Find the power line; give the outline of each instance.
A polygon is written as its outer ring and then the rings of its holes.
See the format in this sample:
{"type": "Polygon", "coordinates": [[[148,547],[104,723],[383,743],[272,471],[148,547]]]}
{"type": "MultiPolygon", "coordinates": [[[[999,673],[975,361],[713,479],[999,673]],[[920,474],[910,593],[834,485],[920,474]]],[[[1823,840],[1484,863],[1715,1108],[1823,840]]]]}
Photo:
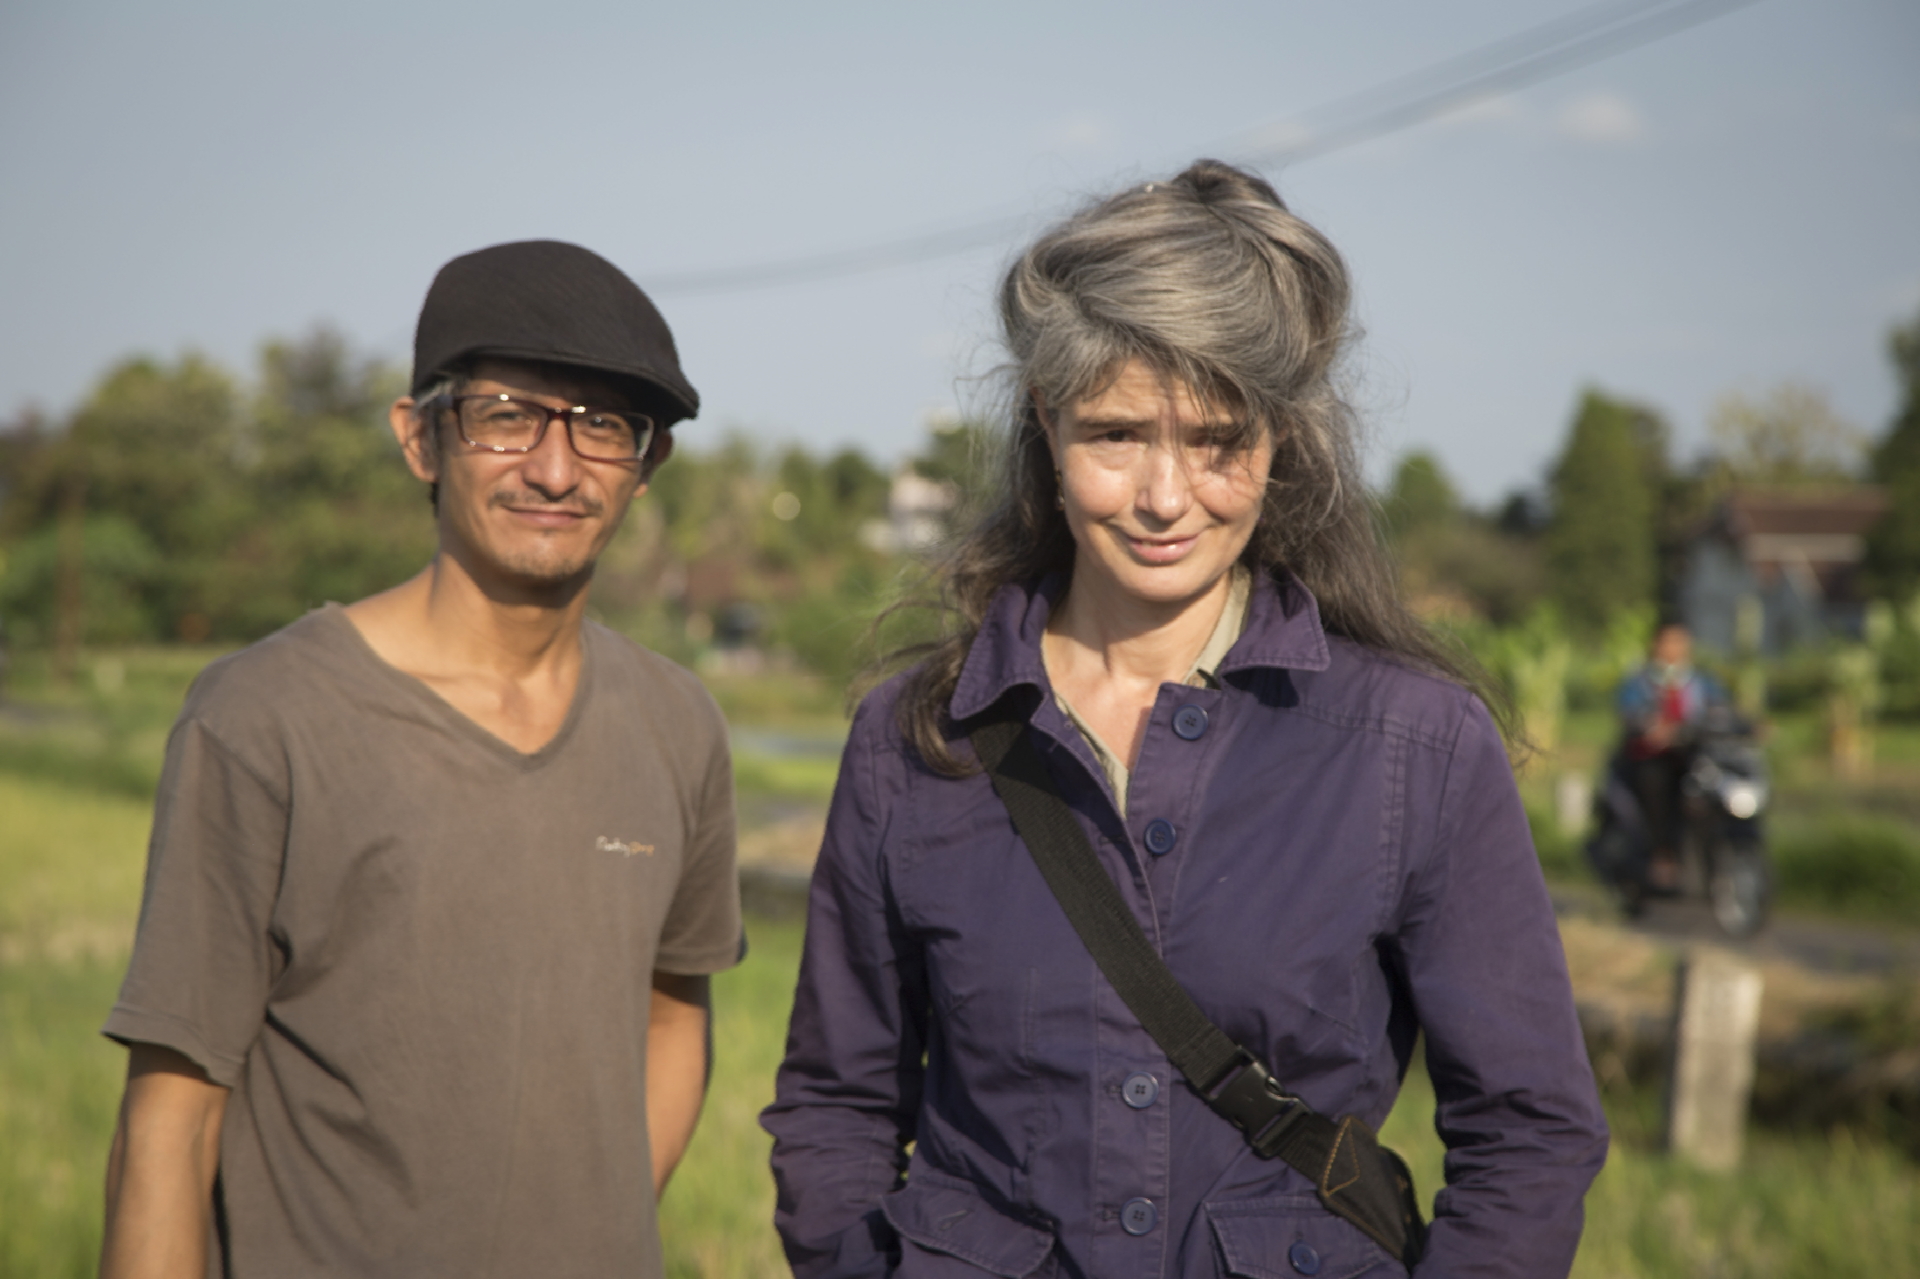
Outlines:
{"type": "MultiPolygon", "coordinates": [[[[1757,2],[1753,0],[1608,0],[1313,109],[1293,119],[1250,132],[1210,150],[1255,168],[1270,168],[1314,158],[1417,125],[1496,92],[1531,85],[1651,43],[1757,2]]],[[[646,286],[654,294],[677,295],[726,292],[837,278],[942,258],[1002,242],[1027,225],[1033,213],[1026,210],[996,214],[955,227],[844,249],[741,266],[652,276],[646,286]]]]}

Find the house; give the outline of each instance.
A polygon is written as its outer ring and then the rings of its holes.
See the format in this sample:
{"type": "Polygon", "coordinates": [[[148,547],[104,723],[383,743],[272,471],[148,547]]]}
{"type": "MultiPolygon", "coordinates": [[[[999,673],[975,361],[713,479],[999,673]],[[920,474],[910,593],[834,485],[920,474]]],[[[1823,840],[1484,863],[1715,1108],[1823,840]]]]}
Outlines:
{"type": "Polygon", "coordinates": [[[1685,541],[1677,593],[1680,612],[1701,645],[1727,652],[1751,643],[1768,656],[1831,637],[1860,638],[1866,606],[1857,581],[1867,533],[1889,507],[1884,489],[1859,485],[1841,488],[1798,490],[1733,490],[1685,541]]]}
{"type": "Polygon", "coordinates": [[[939,544],[949,532],[949,523],[958,504],[959,490],[953,483],[922,478],[909,463],[896,471],[890,484],[887,519],[868,522],[861,530],[861,541],[874,549],[887,553],[914,553],[926,551],[939,544]]]}

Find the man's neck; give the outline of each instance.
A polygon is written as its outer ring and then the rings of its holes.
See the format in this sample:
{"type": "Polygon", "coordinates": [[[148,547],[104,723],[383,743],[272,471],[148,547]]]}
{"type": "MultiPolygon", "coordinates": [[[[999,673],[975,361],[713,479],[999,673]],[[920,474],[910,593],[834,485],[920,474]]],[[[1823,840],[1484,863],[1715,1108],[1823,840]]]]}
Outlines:
{"type": "Polygon", "coordinates": [[[408,658],[394,664],[413,673],[485,673],[508,679],[524,678],[543,668],[575,659],[587,600],[585,577],[557,584],[480,580],[458,558],[442,549],[424,571],[399,586],[348,608],[355,623],[370,622],[387,644],[371,641],[384,658],[389,646],[408,658]]]}
{"type": "Polygon", "coordinates": [[[393,589],[348,606],[347,616],[379,658],[426,684],[463,715],[523,753],[536,752],[556,735],[571,709],[583,663],[580,637],[586,602],[586,579],[550,587],[477,580],[457,558],[442,551],[423,572],[393,589]]]}

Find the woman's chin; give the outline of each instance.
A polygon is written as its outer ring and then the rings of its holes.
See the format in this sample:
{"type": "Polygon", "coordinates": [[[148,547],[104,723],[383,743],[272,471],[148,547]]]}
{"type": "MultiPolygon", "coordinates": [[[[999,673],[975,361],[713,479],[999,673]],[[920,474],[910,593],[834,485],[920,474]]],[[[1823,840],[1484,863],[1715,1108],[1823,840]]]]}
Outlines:
{"type": "Polygon", "coordinates": [[[1207,595],[1219,587],[1231,571],[1231,563],[1221,566],[1218,572],[1210,572],[1192,565],[1182,563],[1162,566],[1131,565],[1119,572],[1104,574],[1101,593],[1136,604],[1159,608],[1177,609],[1207,595]]]}

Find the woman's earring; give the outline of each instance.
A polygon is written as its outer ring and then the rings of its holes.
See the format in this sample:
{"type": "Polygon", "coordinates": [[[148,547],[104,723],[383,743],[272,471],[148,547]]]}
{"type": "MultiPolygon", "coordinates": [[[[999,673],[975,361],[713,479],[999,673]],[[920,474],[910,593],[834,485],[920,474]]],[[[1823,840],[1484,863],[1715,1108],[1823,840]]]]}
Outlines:
{"type": "Polygon", "coordinates": [[[1060,471],[1056,468],[1054,474],[1056,485],[1056,492],[1055,505],[1057,510],[1064,510],[1064,491],[1063,478],[1060,471]]]}

